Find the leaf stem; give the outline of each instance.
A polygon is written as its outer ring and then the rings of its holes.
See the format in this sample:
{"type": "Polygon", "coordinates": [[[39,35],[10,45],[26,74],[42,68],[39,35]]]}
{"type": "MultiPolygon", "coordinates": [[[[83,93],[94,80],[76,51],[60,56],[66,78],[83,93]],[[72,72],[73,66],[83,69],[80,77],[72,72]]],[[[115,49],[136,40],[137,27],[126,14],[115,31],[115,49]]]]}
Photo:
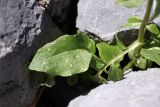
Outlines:
{"type": "Polygon", "coordinates": [[[124,51],[112,59],[109,63],[105,64],[102,68],[98,73],[98,75],[101,75],[104,70],[105,72],[105,69],[109,66],[114,63],[121,58],[126,54],[131,51],[137,48],[137,47],[141,47],[143,44],[143,43],[136,41],[134,42],[124,51]]]}
{"type": "Polygon", "coordinates": [[[97,74],[97,75],[101,75],[103,71],[105,71],[108,66],[109,66],[118,60],[122,57],[129,52],[133,50],[138,50],[136,53],[136,55],[139,54],[140,51],[142,46],[144,43],[144,36],[147,24],[149,20],[152,8],[153,0],[148,0],[147,6],[144,18],[143,19],[143,20],[138,33],[138,40],[134,42],[124,51],[120,54],[118,55],[114,58],[107,64],[105,64],[102,68],[97,74]]]}
{"type": "Polygon", "coordinates": [[[38,102],[39,102],[40,99],[45,89],[45,87],[40,87],[36,97],[35,98],[30,106],[27,107],[36,107],[38,102]]]}
{"type": "Polygon", "coordinates": [[[125,71],[131,68],[135,65],[135,61],[133,60],[129,62],[123,69],[123,71],[125,71]]]}
{"type": "Polygon", "coordinates": [[[138,34],[138,41],[144,43],[144,36],[147,24],[149,20],[152,8],[153,0],[148,0],[147,6],[146,10],[145,15],[141,24],[138,34]]]}

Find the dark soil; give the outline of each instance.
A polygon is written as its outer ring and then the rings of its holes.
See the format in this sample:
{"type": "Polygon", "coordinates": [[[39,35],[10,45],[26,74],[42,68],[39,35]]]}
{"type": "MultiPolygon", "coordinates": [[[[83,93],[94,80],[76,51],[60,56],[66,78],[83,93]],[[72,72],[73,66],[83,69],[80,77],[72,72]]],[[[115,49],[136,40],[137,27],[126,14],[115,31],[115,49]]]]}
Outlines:
{"type": "Polygon", "coordinates": [[[81,84],[78,84],[73,86],[69,86],[66,81],[66,78],[65,78],[60,77],[56,78],[56,84],[55,86],[51,88],[47,88],[45,89],[43,94],[40,100],[38,105],[36,106],[39,107],[67,107],[68,104],[71,100],[80,95],[84,95],[88,93],[88,91],[89,91],[93,88],[95,87],[93,86],[85,86],[81,84]]]}

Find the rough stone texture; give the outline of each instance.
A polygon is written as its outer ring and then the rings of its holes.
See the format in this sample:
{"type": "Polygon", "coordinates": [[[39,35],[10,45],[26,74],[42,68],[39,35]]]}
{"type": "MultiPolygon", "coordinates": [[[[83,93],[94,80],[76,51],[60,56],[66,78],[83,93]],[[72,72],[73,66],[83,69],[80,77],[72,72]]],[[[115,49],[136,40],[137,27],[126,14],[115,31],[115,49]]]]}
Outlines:
{"type": "Polygon", "coordinates": [[[37,89],[32,87],[29,74],[27,67],[29,60],[33,55],[37,49],[45,43],[51,41],[58,36],[62,34],[62,32],[57,28],[55,24],[52,24],[52,22],[48,15],[44,12],[42,10],[37,4],[34,0],[0,0],[0,107],[25,107],[32,102],[32,101],[35,96],[37,89]]]}
{"type": "Polygon", "coordinates": [[[83,31],[86,30],[90,32],[94,33],[101,38],[107,40],[112,38],[114,34],[120,31],[125,29],[120,29],[120,28],[123,24],[127,23],[127,19],[132,16],[136,16],[135,15],[142,17],[144,16],[144,14],[146,6],[146,2],[142,5],[140,7],[136,8],[129,9],[122,6],[117,5],[115,2],[117,0],[86,0],[79,0],[78,6],[78,10],[77,25],[76,25],[79,29],[83,31]],[[112,36],[110,36],[111,34],[112,36]]]}
{"type": "Polygon", "coordinates": [[[160,68],[151,68],[146,71],[132,72],[126,75],[126,79],[114,83],[112,82],[108,83],[110,84],[105,84],[98,87],[89,92],[88,95],[80,96],[71,101],[68,107],[160,107],[160,77],[160,68]]]}

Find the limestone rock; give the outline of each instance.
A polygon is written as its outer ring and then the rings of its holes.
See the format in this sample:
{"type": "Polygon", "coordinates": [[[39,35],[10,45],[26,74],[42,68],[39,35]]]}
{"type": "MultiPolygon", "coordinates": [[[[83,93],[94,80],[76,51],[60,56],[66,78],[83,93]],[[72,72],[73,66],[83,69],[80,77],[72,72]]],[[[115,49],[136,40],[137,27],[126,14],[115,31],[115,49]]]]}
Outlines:
{"type": "Polygon", "coordinates": [[[115,2],[117,0],[86,0],[79,0],[78,7],[78,11],[77,22],[76,26],[81,30],[84,31],[86,30],[97,35],[98,36],[102,39],[109,40],[113,37],[114,34],[122,30],[125,30],[120,28],[123,24],[127,23],[127,19],[132,16],[139,16],[142,18],[143,18],[146,6],[146,2],[140,6],[136,8],[133,8],[129,9],[122,6],[117,5],[115,2]]]}
{"type": "Polygon", "coordinates": [[[0,106],[3,107],[25,107],[32,102],[33,98],[34,98],[38,88],[34,88],[31,83],[30,76],[27,67],[29,63],[29,59],[31,59],[37,49],[45,43],[51,41],[58,36],[62,34],[62,33],[51,20],[47,14],[39,7],[35,1],[36,0],[0,0],[0,106]]]}
{"type": "Polygon", "coordinates": [[[124,80],[116,82],[115,83],[111,82],[108,84],[104,84],[92,90],[87,94],[89,95],[82,95],[76,98],[71,101],[68,107],[159,107],[160,105],[160,78],[159,80],[160,74],[160,68],[151,68],[146,71],[144,71],[132,72],[126,75],[124,80]]]}

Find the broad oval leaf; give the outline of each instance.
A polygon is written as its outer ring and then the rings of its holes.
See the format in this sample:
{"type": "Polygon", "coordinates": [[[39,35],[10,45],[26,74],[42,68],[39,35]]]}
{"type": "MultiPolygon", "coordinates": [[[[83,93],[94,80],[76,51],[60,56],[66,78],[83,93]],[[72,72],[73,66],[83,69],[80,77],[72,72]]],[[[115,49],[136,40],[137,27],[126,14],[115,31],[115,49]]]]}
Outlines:
{"type": "Polygon", "coordinates": [[[116,0],[116,3],[125,7],[130,8],[137,7],[143,3],[145,1],[143,0],[116,0]]]}
{"type": "Polygon", "coordinates": [[[139,23],[137,22],[141,23],[142,21],[143,20],[139,17],[137,16],[133,16],[129,18],[128,19],[128,23],[139,23]]]}
{"type": "Polygon", "coordinates": [[[160,47],[154,47],[150,48],[142,48],[140,54],[145,58],[155,62],[159,65],[160,65],[160,47]]]}
{"type": "Polygon", "coordinates": [[[139,28],[142,22],[142,19],[140,17],[136,16],[131,16],[133,17],[128,18],[128,23],[123,25],[122,27],[127,28],[139,28]]]}
{"type": "Polygon", "coordinates": [[[149,24],[151,25],[147,25],[147,29],[154,34],[158,34],[156,35],[160,34],[160,32],[156,24],[149,24]]]}
{"type": "Polygon", "coordinates": [[[34,59],[37,59],[37,61],[40,61],[45,59],[49,57],[51,57],[55,55],[59,54],[66,51],[77,49],[84,49],[88,50],[93,53],[95,53],[95,42],[91,39],[85,34],[81,33],[78,34],[74,36],[66,35],[60,37],[54,41],[50,43],[47,44],[38,50],[35,57],[38,57],[34,59]]]}
{"type": "MultiPolygon", "coordinates": [[[[37,58],[36,54],[32,61],[29,67],[29,69],[41,72],[45,72],[52,75],[56,75],[65,76],[63,77],[69,76],[83,72],[87,71],[89,67],[90,61],[92,57],[92,54],[89,52],[85,50],[79,49],[75,50],[72,50],[61,53],[57,55],[49,56],[44,59],[42,59],[38,57],[37,58]]],[[[46,56],[45,52],[43,55],[46,56]]]]}
{"type": "MultiPolygon", "coordinates": [[[[103,43],[99,43],[96,45],[98,49],[100,58],[107,64],[108,63],[116,56],[120,54],[122,52],[119,48],[118,46],[109,45],[109,44],[102,42],[103,43]]],[[[118,59],[120,60],[116,63],[121,63],[119,62],[123,59],[118,59]]]]}

